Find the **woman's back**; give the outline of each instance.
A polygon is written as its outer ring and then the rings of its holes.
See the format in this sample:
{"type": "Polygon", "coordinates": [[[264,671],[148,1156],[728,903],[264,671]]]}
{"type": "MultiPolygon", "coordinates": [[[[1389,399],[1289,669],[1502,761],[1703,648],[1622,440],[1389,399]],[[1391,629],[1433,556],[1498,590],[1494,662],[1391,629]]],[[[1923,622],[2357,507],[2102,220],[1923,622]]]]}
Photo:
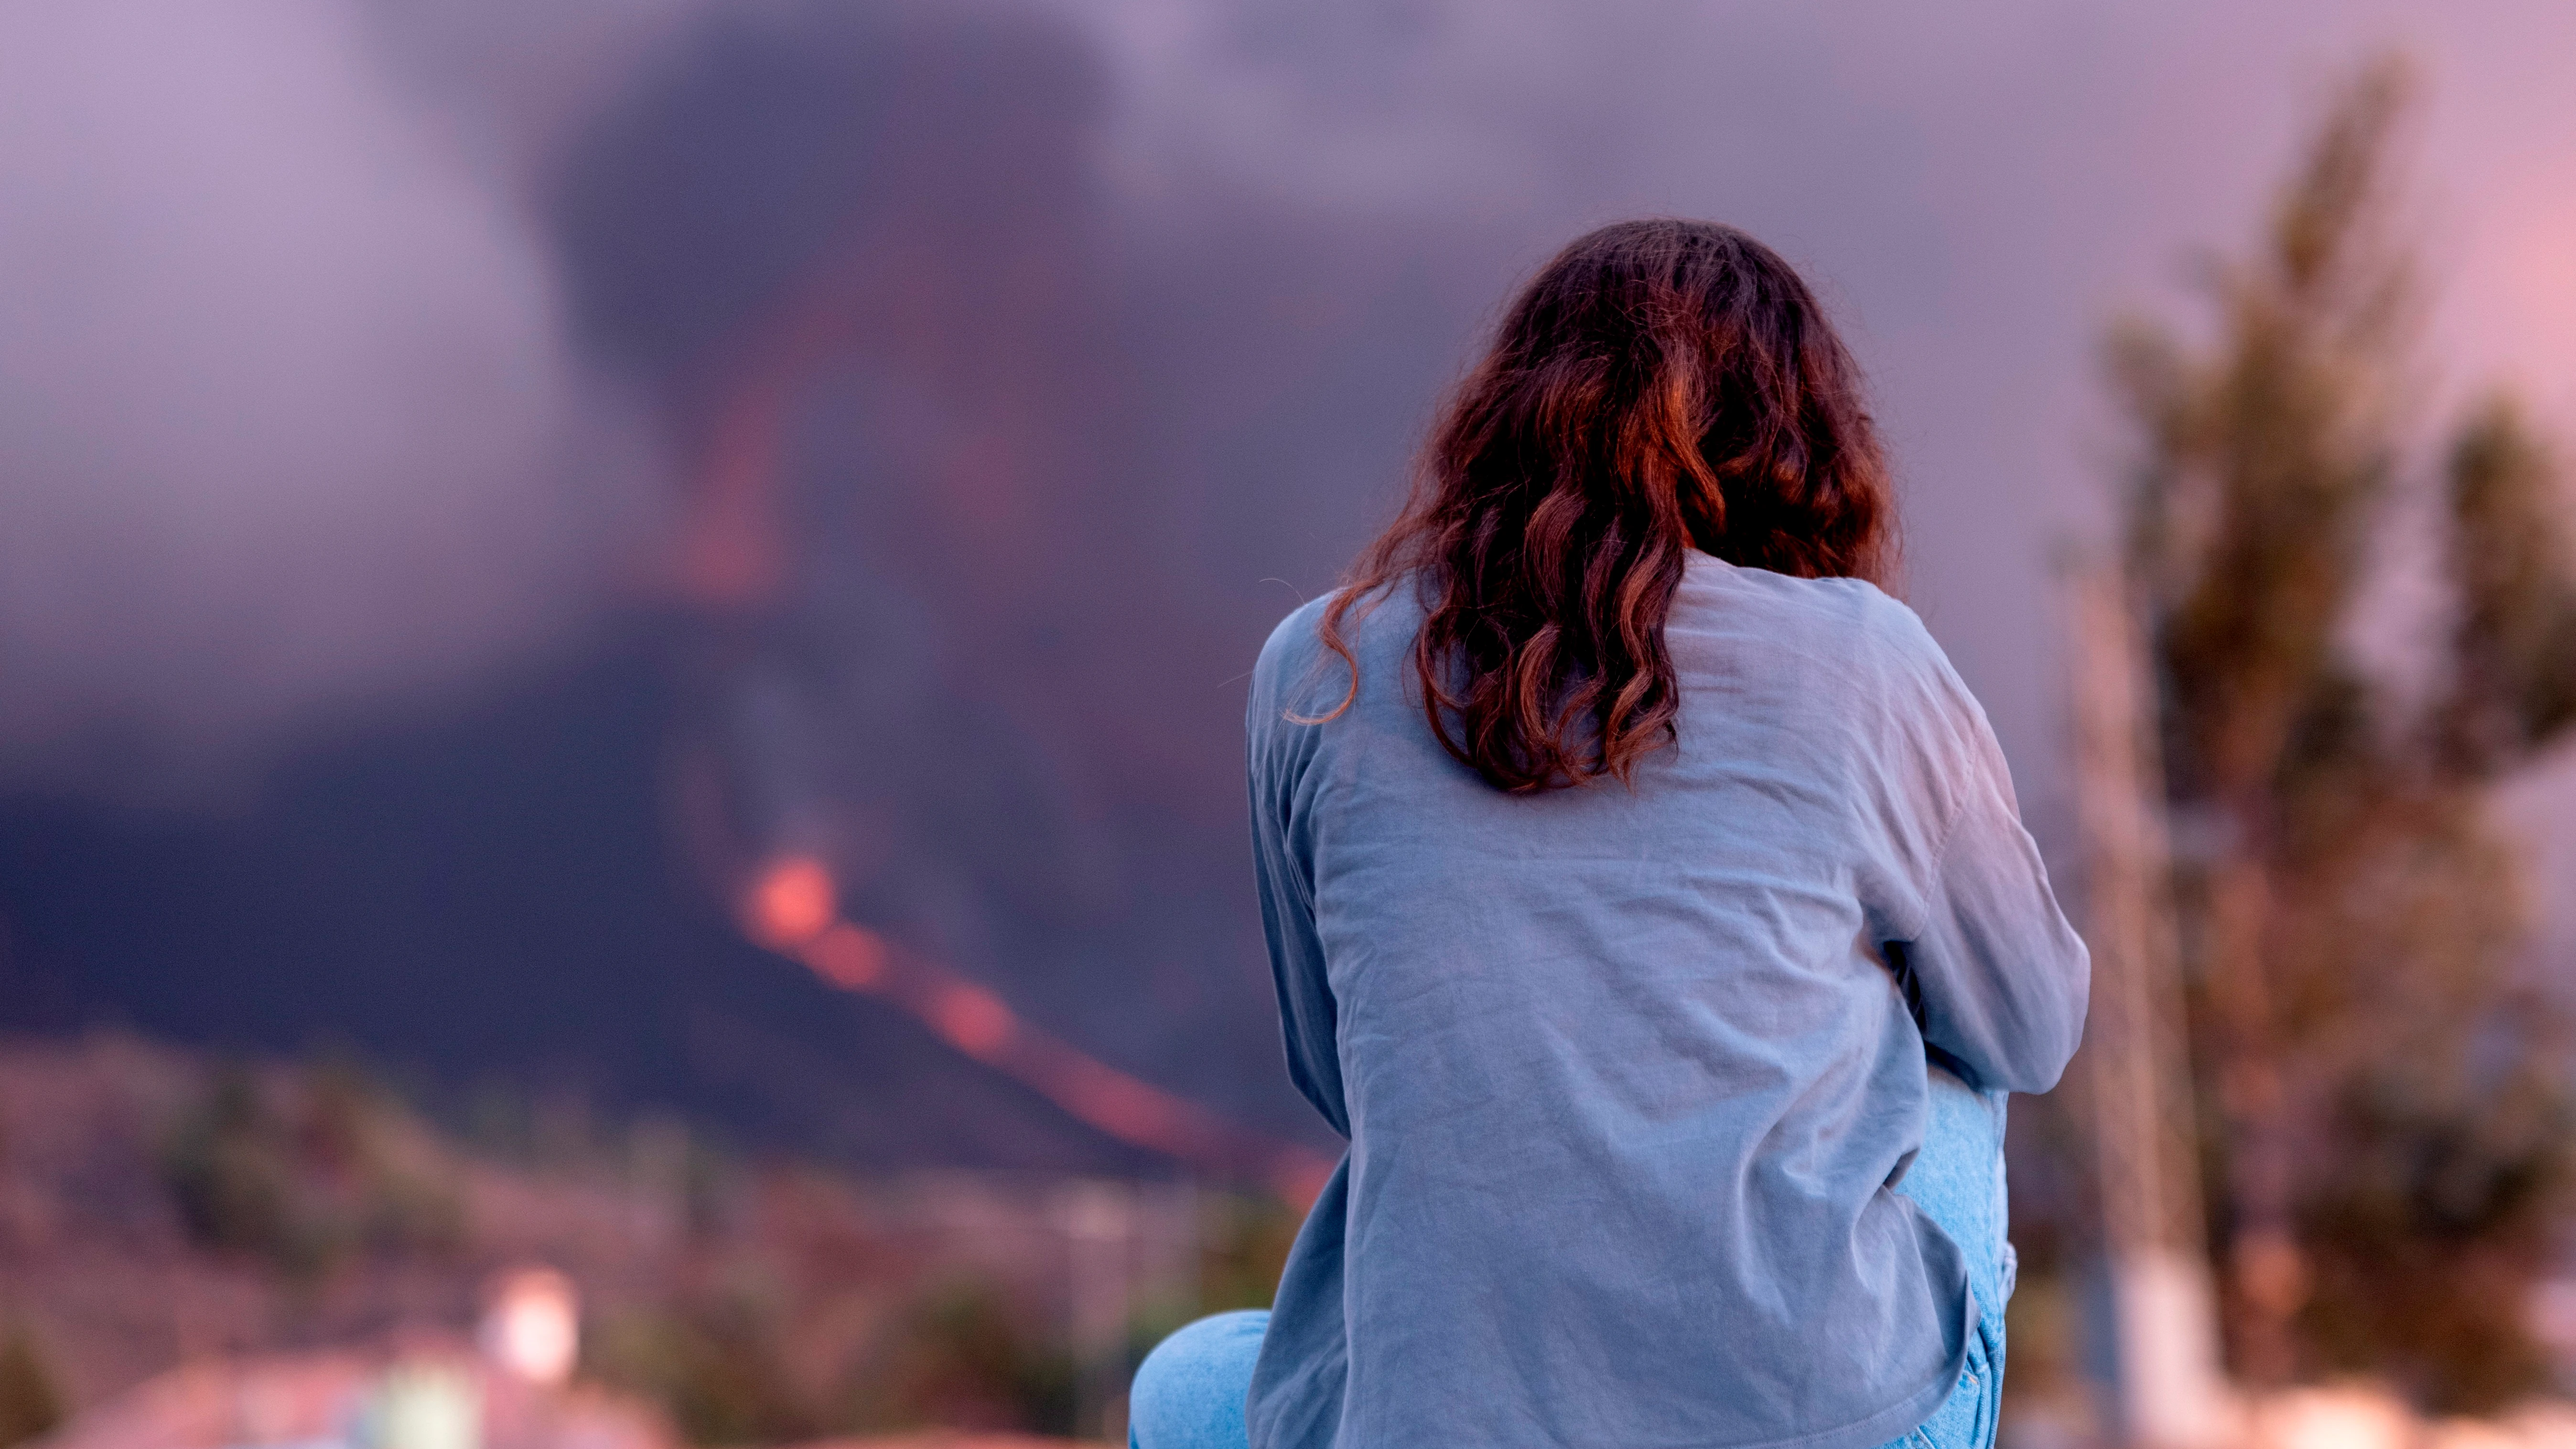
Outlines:
{"type": "Polygon", "coordinates": [[[1858,580],[1796,578],[1691,554],[1663,625],[1678,702],[1670,745],[1643,758],[1630,781],[1513,794],[1494,788],[1431,731],[1411,664],[1425,614],[1404,582],[1344,626],[1349,668],[1317,636],[1323,600],[1291,615],[1263,650],[1248,711],[1256,855],[1296,1081],[1353,1146],[1292,1254],[1252,1388],[1255,1445],[1781,1445],[1866,1449],[1920,1424],[1953,1388],[1976,1311],[1957,1247],[1887,1186],[1922,1139],[1927,1043],[1982,1089],[2045,1090],[2072,1051],[2084,1007],[2084,952],[2056,911],[1983,715],[1911,612],[1858,580]],[[1921,988],[1912,1011],[1888,958],[1909,965],[1921,988]]]}

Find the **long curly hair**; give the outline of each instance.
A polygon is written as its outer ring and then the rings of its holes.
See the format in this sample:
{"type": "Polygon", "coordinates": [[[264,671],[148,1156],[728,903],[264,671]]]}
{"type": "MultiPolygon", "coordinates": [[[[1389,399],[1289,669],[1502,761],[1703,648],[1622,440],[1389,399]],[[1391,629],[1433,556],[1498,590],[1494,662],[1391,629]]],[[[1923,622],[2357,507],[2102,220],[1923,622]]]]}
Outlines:
{"type": "Polygon", "coordinates": [[[1410,584],[1426,610],[1412,653],[1430,726],[1447,751],[1500,790],[1524,794],[1611,777],[1630,784],[1641,761],[1676,738],[1678,690],[1663,633],[1689,550],[1788,575],[1892,581],[1898,555],[1889,473],[1864,399],[1860,371],[1805,283],[1780,256],[1736,229],[1703,221],[1647,220],[1610,225],[1580,238],[1555,257],[1513,302],[1487,352],[1449,398],[1427,442],[1411,499],[1397,520],[1361,554],[1321,620],[1321,641],[1352,670],[1351,693],[1316,723],[1339,716],[1358,695],[1357,665],[1345,629],[1392,588],[1410,584]]]}

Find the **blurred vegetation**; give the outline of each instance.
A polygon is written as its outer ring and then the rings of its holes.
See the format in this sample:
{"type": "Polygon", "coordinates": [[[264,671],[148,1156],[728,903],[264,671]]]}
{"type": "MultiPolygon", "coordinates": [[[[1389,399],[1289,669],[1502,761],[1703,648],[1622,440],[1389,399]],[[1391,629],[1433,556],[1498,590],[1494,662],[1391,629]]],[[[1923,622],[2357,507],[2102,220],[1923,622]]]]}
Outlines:
{"type": "Polygon", "coordinates": [[[1200,1315],[1245,1308],[1270,1307],[1289,1252],[1304,1221],[1303,1213],[1277,1198],[1261,1195],[1221,1195],[1210,1198],[1202,1207],[1198,1296],[1200,1315]]]}
{"type": "Polygon", "coordinates": [[[969,1278],[938,1286],[916,1303],[888,1337],[885,1352],[868,1366],[855,1396],[854,1428],[869,1429],[936,1425],[968,1429],[1007,1430],[1070,1436],[1076,1429],[1076,1361],[1058,1336],[1033,1332],[1007,1299],[989,1284],[969,1278]]]}
{"type": "Polygon", "coordinates": [[[965,1275],[937,1282],[900,1309],[826,1385],[799,1382],[784,1367],[796,1358],[784,1305],[739,1290],[686,1297],[673,1303],[617,1314],[596,1325],[584,1347],[584,1374],[660,1404],[688,1443],[709,1446],[788,1442],[817,1436],[934,1426],[950,1428],[1066,1434],[1074,1422],[1075,1363],[1064,1343],[989,1281],[965,1275]]]}
{"type": "Polygon", "coordinates": [[[2079,1357],[2086,1340],[2083,1297],[2077,1275],[2060,1272],[2033,1273],[2026,1266],[2006,1306],[2008,1369],[2004,1379],[2001,1420],[2019,1426],[2061,1414],[2069,1401],[2084,1396],[2087,1366],[2079,1357]]]}
{"type": "Polygon", "coordinates": [[[1143,1304],[1128,1322],[1126,1368],[1130,1374],[1165,1336],[1197,1318],[1226,1311],[1270,1308],[1289,1252],[1305,1216],[1290,1204],[1268,1195],[1210,1194],[1200,1203],[1197,1280],[1187,1297],[1143,1304]]]}
{"type": "Polygon", "coordinates": [[[1128,1333],[1076,1354],[1070,1298],[1103,1289],[1099,1258],[1080,1258],[1064,1216],[1067,1183],[1042,1176],[938,1173],[871,1178],[815,1163],[714,1150],[704,1129],[667,1116],[594,1113],[578,1094],[516,1092],[493,1082],[447,1100],[402,1097],[343,1053],[229,1064],[121,1038],[79,1046],[0,1045],[1,1066],[53,1115],[37,1151],[0,1143],[0,1184],[21,1207],[8,1224],[61,1225],[41,1239],[24,1239],[0,1314],[0,1434],[28,1438],[83,1405],[66,1387],[99,1383],[111,1395],[172,1364],[133,1353],[137,1341],[241,1355],[377,1342],[391,1325],[465,1327],[478,1284],[497,1271],[540,1262],[572,1277],[582,1292],[581,1376],[656,1405],[690,1444],[731,1446],[936,1427],[1063,1434],[1113,1418],[1121,1373],[1166,1333],[1204,1312],[1267,1303],[1301,1215],[1270,1198],[1166,1183],[1117,1189],[1125,1198],[1128,1333]],[[170,1291],[188,1278],[221,1286],[221,1296],[170,1291]]]}
{"type": "MultiPolygon", "coordinates": [[[[1081,1365],[1053,1312],[1021,1301],[990,1278],[952,1272],[918,1287],[854,1340],[854,1352],[825,1356],[821,1371],[792,1376],[784,1366],[816,1355],[803,1353],[793,1295],[759,1291],[738,1277],[719,1287],[682,1291],[666,1302],[602,1316],[585,1338],[583,1372],[662,1405],[689,1443],[714,1446],[926,1427],[1074,1435],[1081,1365]]],[[[1130,1370],[1169,1332],[1206,1313],[1268,1305],[1302,1216],[1288,1205],[1263,1196],[1211,1193],[1200,1199],[1195,1281],[1172,1284],[1170,1295],[1139,1304],[1127,1325],[1125,1369],[1130,1370]]]]}
{"type": "Polygon", "coordinates": [[[22,1325],[12,1325],[0,1334],[0,1449],[38,1438],[58,1426],[65,1417],[65,1404],[51,1370],[35,1339],[22,1325]]]}
{"type": "Polygon", "coordinates": [[[686,1441],[700,1446],[787,1442],[812,1436],[827,1426],[783,1371],[780,1316],[754,1299],[730,1295],[624,1312],[595,1325],[583,1343],[583,1374],[658,1403],[686,1441]]]}
{"type": "Polygon", "coordinates": [[[2576,1066],[2562,1013],[2521,969],[2527,905],[2515,855],[2486,818],[2489,787],[2576,725],[2576,579],[2565,530],[2568,501],[2543,447],[2508,400],[2489,400],[2459,423],[2440,467],[2408,467],[2420,384],[2406,346],[2419,303],[2413,262],[2393,220],[2392,146],[2409,102],[2405,69],[2383,61],[2339,93],[2251,255],[2210,268],[2213,335],[2200,347],[2136,323],[2115,334],[2111,370],[2141,443],[2130,499],[2128,563],[2155,644],[2212,1226],[2233,1367],[2258,1386],[2351,1369],[2384,1374],[2431,1411],[2489,1410],[2544,1386],[2549,1363],[2520,1310],[2569,1208],[2576,1066]],[[2438,573],[2451,619],[2421,680],[2391,679],[2354,658],[2357,615],[2387,570],[2411,559],[2438,573]],[[2417,516],[2438,517],[2439,543],[2421,537],[2417,516]]]}
{"type": "Polygon", "coordinates": [[[407,1256],[449,1254],[464,1241],[463,1204],[424,1167],[407,1162],[398,1142],[409,1116],[351,1065],[329,1061],[287,1082],[265,1083],[246,1068],[229,1065],[214,1072],[201,1096],[172,1123],[160,1152],[159,1172],[191,1240],[200,1247],[258,1261],[294,1282],[316,1282],[356,1255],[407,1256]]]}

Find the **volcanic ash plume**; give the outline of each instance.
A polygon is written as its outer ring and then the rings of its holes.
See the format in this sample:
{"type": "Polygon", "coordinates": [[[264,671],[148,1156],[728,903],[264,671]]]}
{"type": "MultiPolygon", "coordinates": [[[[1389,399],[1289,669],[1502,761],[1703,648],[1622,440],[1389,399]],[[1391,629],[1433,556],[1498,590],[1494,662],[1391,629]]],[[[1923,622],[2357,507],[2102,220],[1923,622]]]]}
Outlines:
{"type": "Polygon", "coordinates": [[[214,777],[312,716],[447,684],[561,636],[596,600],[651,498],[649,450],[582,374],[559,330],[556,278],[538,236],[374,67],[357,14],[335,0],[218,0],[174,7],[128,0],[0,10],[0,550],[0,779],[154,794],[214,777]]]}

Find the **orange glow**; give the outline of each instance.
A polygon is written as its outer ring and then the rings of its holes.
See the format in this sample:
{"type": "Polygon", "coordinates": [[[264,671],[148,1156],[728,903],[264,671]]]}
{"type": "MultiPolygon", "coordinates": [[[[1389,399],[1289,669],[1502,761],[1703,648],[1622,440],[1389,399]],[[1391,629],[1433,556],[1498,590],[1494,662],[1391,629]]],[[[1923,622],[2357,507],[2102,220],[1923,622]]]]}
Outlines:
{"type": "Polygon", "coordinates": [[[834,988],[877,996],[911,1013],[957,1050],[1037,1090],[1069,1115],[1119,1140],[1234,1178],[1261,1182],[1300,1209],[1311,1204],[1334,1169],[1330,1158],[1245,1131],[1195,1103],[1117,1070],[1025,1023],[1000,996],[837,915],[833,880],[819,861],[791,855],[773,862],[746,893],[743,914],[747,930],[758,943],[800,962],[834,988]]]}
{"type": "Polygon", "coordinates": [[[862,326],[862,310],[880,270],[852,236],[823,246],[819,262],[719,345],[727,384],[713,395],[704,434],[696,440],[671,581],[683,597],[714,612],[741,612],[773,601],[796,567],[797,551],[782,509],[782,459],[803,392],[816,371],[840,355],[862,326]]]}
{"type": "Polygon", "coordinates": [[[873,932],[839,921],[821,932],[804,948],[803,958],[824,979],[845,990],[862,990],[881,982],[887,970],[888,954],[884,941],[873,932]]]}
{"type": "MultiPolygon", "coordinates": [[[[798,961],[835,989],[870,995],[913,1015],[954,1048],[1045,1096],[1068,1115],[1126,1143],[1176,1158],[1235,1181],[1263,1181],[1300,1207],[1310,1204],[1333,1168],[1331,1159],[1239,1128],[1193,1102],[1111,1068],[1017,1017],[1000,996],[842,916],[831,871],[813,856],[783,855],[770,860],[746,888],[739,903],[743,931],[757,944],[798,961]]],[[[724,614],[753,610],[773,600],[798,563],[781,498],[790,432],[808,379],[846,350],[888,302],[904,302],[913,288],[887,295],[884,278],[928,275],[943,259],[918,243],[892,256],[873,232],[856,229],[819,251],[820,262],[727,340],[728,383],[713,394],[694,454],[670,586],[701,607],[724,614]]],[[[1010,541],[1032,555],[1043,537],[1029,532],[1031,472],[1017,463],[1027,432],[1006,417],[975,431],[976,444],[951,450],[937,493],[986,551],[1010,541]]],[[[941,342],[951,334],[931,328],[918,334],[941,342]]]]}
{"type": "Polygon", "coordinates": [[[1064,1105],[1080,1118],[1124,1138],[1150,1143],[1178,1155],[1185,1155],[1205,1129],[1194,1119],[1199,1110],[1190,1104],[1089,1059],[1067,1063],[1060,1073],[1060,1093],[1064,1105]]]}
{"type": "Polygon", "coordinates": [[[836,889],[829,870],[811,856],[791,855],[778,858],[760,873],[745,897],[743,912],[747,932],[761,945],[784,952],[814,941],[834,923],[837,911],[836,889]]]}
{"type": "Polygon", "coordinates": [[[989,1060],[1009,1044],[1019,1030],[1014,1012],[989,990],[954,980],[941,986],[929,1003],[929,1021],[947,1040],[972,1057],[989,1060]]]}

